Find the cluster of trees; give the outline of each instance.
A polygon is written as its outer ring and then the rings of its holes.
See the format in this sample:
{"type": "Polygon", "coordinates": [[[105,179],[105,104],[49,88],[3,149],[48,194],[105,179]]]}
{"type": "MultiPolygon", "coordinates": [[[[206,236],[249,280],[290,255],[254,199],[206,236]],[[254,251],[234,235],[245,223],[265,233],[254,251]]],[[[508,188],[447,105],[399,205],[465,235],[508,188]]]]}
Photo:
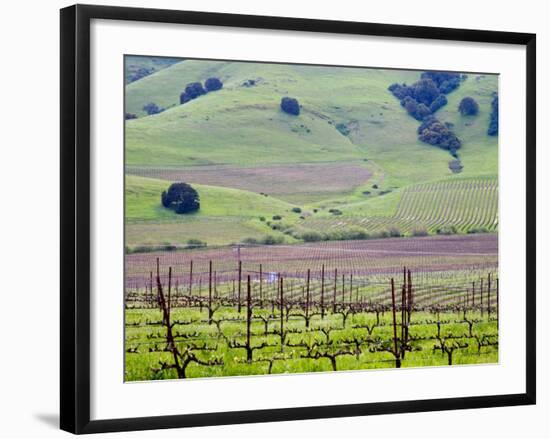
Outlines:
{"type": "Polygon", "coordinates": [[[297,99],[289,97],[283,97],[280,105],[283,112],[293,115],[299,115],[300,111],[300,106],[297,100],[297,99]]]}
{"type": "Polygon", "coordinates": [[[424,119],[417,131],[420,140],[424,142],[450,151],[451,155],[455,157],[457,156],[457,151],[461,146],[461,142],[447,124],[443,123],[433,116],[431,116],[424,119]]]}
{"type": "Polygon", "coordinates": [[[156,71],[153,67],[140,67],[131,74],[128,79],[128,83],[130,83],[138,80],[142,78],[150,75],[156,71]]]}
{"type": "Polygon", "coordinates": [[[401,104],[411,116],[420,121],[426,117],[434,113],[448,103],[445,95],[457,88],[460,84],[461,77],[458,73],[436,72],[423,72],[420,80],[409,86],[405,84],[393,83],[388,89],[396,98],[400,100],[401,104]]]}
{"type": "Polygon", "coordinates": [[[152,115],[163,112],[164,110],[164,108],[159,107],[157,104],[153,103],[149,103],[143,106],[143,110],[149,115],[152,115]]]}
{"type": "Polygon", "coordinates": [[[498,135],[499,128],[499,124],[498,120],[499,110],[498,95],[495,95],[492,101],[491,106],[491,112],[489,126],[488,131],[488,135],[493,136],[498,135]]]}
{"type": "Polygon", "coordinates": [[[167,191],[163,191],[161,197],[162,205],[166,208],[172,209],[178,214],[184,214],[194,212],[200,209],[200,200],[198,192],[189,184],[181,182],[171,184],[167,191]]]}
{"type": "Polygon", "coordinates": [[[422,73],[421,78],[424,79],[431,79],[437,86],[440,92],[444,94],[447,94],[459,87],[461,79],[465,79],[466,77],[464,74],[461,78],[461,75],[457,73],[445,72],[439,72],[434,71],[430,72],[426,72],[422,73]]]}
{"type": "Polygon", "coordinates": [[[215,77],[211,77],[206,80],[204,86],[199,82],[190,83],[186,86],[184,91],[180,95],[180,105],[190,101],[195,99],[209,92],[220,90],[224,86],[220,79],[215,77]]]}
{"type": "MultiPolygon", "coordinates": [[[[411,85],[393,83],[388,90],[398,99],[409,115],[422,123],[418,130],[419,140],[424,142],[450,151],[452,155],[456,156],[456,150],[461,147],[461,142],[448,126],[437,120],[433,115],[437,111],[448,103],[445,95],[458,88],[462,79],[461,74],[448,72],[423,72],[420,80],[411,85]]],[[[465,105],[470,109],[468,101],[465,105]]]]}

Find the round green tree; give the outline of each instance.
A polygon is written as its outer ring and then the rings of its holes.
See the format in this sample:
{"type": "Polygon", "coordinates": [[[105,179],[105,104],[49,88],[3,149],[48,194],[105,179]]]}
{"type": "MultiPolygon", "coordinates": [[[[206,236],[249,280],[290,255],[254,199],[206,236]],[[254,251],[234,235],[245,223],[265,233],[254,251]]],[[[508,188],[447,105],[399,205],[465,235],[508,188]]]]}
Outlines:
{"type": "Polygon", "coordinates": [[[460,112],[463,116],[470,116],[477,115],[479,111],[479,106],[476,100],[471,97],[466,97],[461,100],[461,101],[458,108],[460,112]]]}
{"type": "Polygon", "coordinates": [[[300,107],[298,102],[297,99],[288,97],[283,97],[280,104],[282,111],[289,114],[297,116],[300,112],[300,107]]]}
{"type": "Polygon", "coordinates": [[[162,206],[173,210],[179,214],[184,214],[194,212],[200,209],[200,200],[198,192],[189,184],[181,182],[171,184],[167,191],[163,191],[161,197],[162,206]]]}

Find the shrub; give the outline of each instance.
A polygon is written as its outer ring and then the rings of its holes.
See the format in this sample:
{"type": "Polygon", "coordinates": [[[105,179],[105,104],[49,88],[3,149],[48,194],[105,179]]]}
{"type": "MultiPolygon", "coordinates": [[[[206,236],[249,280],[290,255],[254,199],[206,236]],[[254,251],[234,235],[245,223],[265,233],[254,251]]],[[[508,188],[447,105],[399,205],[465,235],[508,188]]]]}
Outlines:
{"type": "Polygon", "coordinates": [[[200,82],[194,82],[196,83],[191,83],[187,85],[184,92],[180,94],[180,104],[183,104],[197,98],[202,95],[207,94],[200,82]]]}
{"type": "Polygon", "coordinates": [[[165,110],[162,108],[161,108],[154,103],[149,103],[143,106],[143,110],[149,115],[152,115],[160,113],[165,110]]]}
{"type": "Polygon", "coordinates": [[[491,106],[491,110],[490,121],[487,134],[491,136],[495,136],[498,135],[499,127],[498,117],[499,115],[499,110],[498,95],[495,95],[492,101],[491,106]]]}
{"type": "Polygon", "coordinates": [[[412,230],[412,236],[419,237],[428,236],[428,231],[424,228],[416,228],[412,230]]]}
{"type": "Polygon", "coordinates": [[[275,215],[271,218],[274,220],[281,220],[282,218],[283,217],[279,215],[275,215]]]}
{"type": "Polygon", "coordinates": [[[265,222],[266,218],[264,216],[260,216],[259,219],[261,222],[265,222]]]}
{"type": "Polygon", "coordinates": [[[430,79],[436,84],[439,89],[441,93],[447,94],[456,89],[460,85],[461,77],[460,73],[445,72],[431,71],[422,73],[421,78],[424,79],[430,79]]]}
{"type": "Polygon", "coordinates": [[[139,67],[141,68],[136,69],[130,76],[128,80],[129,83],[134,82],[140,79],[153,73],[154,73],[155,69],[153,68],[139,67]]]}
{"type": "Polygon", "coordinates": [[[471,97],[466,97],[461,100],[458,109],[463,116],[473,116],[478,114],[479,110],[479,106],[476,100],[471,97]]]}
{"type": "Polygon", "coordinates": [[[144,245],[140,245],[133,247],[125,247],[126,253],[130,254],[137,253],[163,252],[167,252],[174,251],[178,250],[178,247],[174,245],[156,245],[152,246],[144,245]]]}
{"type": "Polygon", "coordinates": [[[332,213],[334,215],[342,215],[342,212],[338,209],[331,208],[333,209],[329,209],[329,213],[332,213]]]}
{"type": "Polygon", "coordinates": [[[125,120],[137,119],[136,118],[138,117],[134,114],[130,113],[125,113],[125,120]]]}
{"type": "Polygon", "coordinates": [[[448,165],[449,169],[454,173],[458,173],[462,172],[464,166],[462,164],[460,160],[454,159],[456,160],[451,160],[448,165]]]}
{"type": "Polygon", "coordinates": [[[457,136],[444,124],[434,117],[432,116],[425,119],[418,129],[419,140],[432,145],[437,146],[443,149],[449,150],[452,154],[456,154],[456,150],[461,147],[461,143],[457,136]]]}
{"type": "Polygon", "coordinates": [[[295,207],[291,209],[293,211],[291,212],[297,213],[301,213],[302,211],[302,209],[298,207],[295,207]]]}
{"type": "Polygon", "coordinates": [[[208,78],[205,82],[205,88],[207,92],[216,91],[222,89],[223,85],[223,84],[219,79],[215,77],[210,77],[212,78],[208,78]]]}
{"type": "MultiPolygon", "coordinates": [[[[427,106],[423,105],[422,111],[420,111],[418,102],[413,98],[408,96],[400,103],[405,109],[409,115],[418,120],[422,120],[427,114],[422,115],[419,113],[424,113],[427,106]]],[[[429,115],[429,109],[428,112],[429,115]]]]}
{"type": "Polygon", "coordinates": [[[488,229],[484,227],[472,227],[474,228],[470,228],[467,232],[469,234],[485,233],[489,233],[488,229]]]}
{"type": "Polygon", "coordinates": [[[436,233],[440,235],[449,235],[456,234],[457,232],[457,230],[455,226],[451,225],[449,226],[444,226],[436,230],[436,233]]]}
{"type": "Polygon", "coordinates": [[[395,83],[391,85],[390,85],[388,89],[398,100],[402,101],[402,100],[406,98],[404,97],[411,96],[413,92],[411,87],[409,87],[405,84],[399,84],[395,83]]]}
{"type": "Polygon", "coordinates": [[[299,115],[300,111],[300,107],[298,101],[294,98],[287,97],[283,97],[280,105],[283,112],[293,115],[299,115]]]}
{"type": "Polygon", "coordinates": [[[388,230],[388,235],[391,237],[400,237],[402,236],[401,233],[399,229],[395,227],[390,227],[388,230]]]}
{"type": "Polygon", "coordinates": [[[350,228],[344,229],[333,233],[335,235],[331,235],[331,239],[340,240],[362,240],[369,239],[370,235],[364,230],[359,228],[350,228]]]}
{"type": "Polygon", "coordinates": [[[261,243],[265,245],[273,245],[280,244],[284,242],[284,238],[279,236],[280,237],[271,236],[273,235],[268,235],[261,240],[261,243]]]}
{"type": "Polygon", "coordinates": [[[412,85],[413,92],[412,95],[417,102],[424,104],[429,107],[434,100],[440,95],[439,89],[435,82],[430,78],[425,78],[418,81],[412,85]]]}
{"type": "Polygon", "coordinates": [[[308,232],[305,232],[300,235],[300,237],[303,241],[308,242],[316,242],[325,240],[325,236],[322,234],[318,232],[312,231],[308,232]]]}
{"type": "Polygon", "coordinates": [[[342,123],[338,123],[335,127],[342,135],[347,136],[350,134],[350,130],[347,125],[348,124],[342,123]]]}
{"type": "Polygon", "coordinates": [[[241,85],[241,86],[246,87],[251,87],[256,85],[256,80],[252,79],[246,79],[241,85]]]}
{"type": "Polygon", "coordinates": [[[444,106],[448,103],[446,96],[444,94],[440,94],[431,104],[429,109],[431,113],[434,113],[444,106]]]}
{"type": "Polygon", "coordinates": [[[198,239],[191,239],[187,240],[187,247],[190,248],[202,248],[207,247],[207,243],[198,239]]]}
{"type": "Polygon", "coordinates": [[[241,242],[244,244],[246,244],[253,245],[258,244],[258,240],[256,238],[250,237],[246,237],[248,238],[244,238],[241,242]]]}
{"type": "Polygon", "coordinates": [[[161,197],[162,205],[166,208],[173,209],[178,214],[190,213],[200,209],[200,202],[199,195],[195,189],[187,183],[180,182],[178,183],[173,183],[167,191],[163,191],[161,197]]]}

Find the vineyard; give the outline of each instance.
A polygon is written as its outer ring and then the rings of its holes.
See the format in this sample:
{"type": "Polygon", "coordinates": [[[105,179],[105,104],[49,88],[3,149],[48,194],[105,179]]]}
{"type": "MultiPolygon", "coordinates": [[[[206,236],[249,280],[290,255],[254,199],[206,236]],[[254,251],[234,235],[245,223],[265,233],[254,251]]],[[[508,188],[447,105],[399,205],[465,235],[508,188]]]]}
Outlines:
{"type": "Polygon", "coordinates": [[[393,215],[383,216],[354,216],[353,207],[348,213],[344,207],[344,217],[329,218],[325,217],[306,219],[300,222],[300,227],[304,230],[322,231],[343,229],[351,226],[363,229],[370,233],[382,232],[397,229],[400,233],[413,234],[421,230],[431,233],[435,233],[443,227],[454,227],[457,232],[466,233],[470,231],[478,231],[493,232],[498,230],[498,181],[494,179],[467,179],[413,185],[404,189],[393,215]]]}
{"type": "Polygon", "coordinates": [[[324,242],[295,245],[254,246],[228,246],[184,251],[126,254],[126,288],[143,288],[146,283],[150,282],[151,268],[155,266],[158,257],[162,268],[173,267],[175,280],[181,283],[187,280],[190,270],[190,259],[194,262],[195,279],[205,282],[208,271],[209,261],[213,262],[216,268],[215,275],[221,279],[231,278],[238,264],[250,272],[258,271],[260,264],[265,272],[281,273],[285,277],[297,277],[308,270],[319,271],[324,265],[327,270],[338,269],[342,274],[384,279],[398,275],[404,264],[416,273],[416,277],[420,280],[429,275],[430,280],[467,277],[471,275],[475,277],[483,270],[495,270],[498,266],[498,237],[494,234],[462,235],[324,242]]]}
{"type": "Polygon", "coordinates": [[[463,236],[391,239],[315,245],[208,249],[174,253],[127,255],[126,312],[126,380],[136,380],[402,367],[498,362],[498,290],[496,238],[493,234],[482,237],[463,236]],[[456,261],[465,257],[463,266],[456,261]]]}

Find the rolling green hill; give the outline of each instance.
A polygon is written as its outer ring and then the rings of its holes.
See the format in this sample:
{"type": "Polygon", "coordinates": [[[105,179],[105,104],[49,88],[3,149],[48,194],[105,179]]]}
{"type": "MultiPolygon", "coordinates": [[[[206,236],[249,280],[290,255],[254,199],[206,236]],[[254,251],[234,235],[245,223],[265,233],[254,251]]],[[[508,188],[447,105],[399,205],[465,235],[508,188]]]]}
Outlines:
{"type": "MultiPolygon", "coordinates": [[[[427,183],[484,179],[496,181],[498,165],[498,138],[486,135],[492,95],[498,88],[498,76],[469,74],[458,89],[447,95],[448,103],[434,115],[441,120],[449,123],[462,142],[459,154],[464,170],[454,175],[448,167],[452,157],[448,152],[417,140],[418,122],[408,115],[387,87],[394,82],[411,84],[421,77],[418,71],[367,69],[255,63],[186,60],[167,67],[126,86],[126,112],[136,114],[139,118],[126,121],[126,164],[129,173],[154,176],[167,175],[164,180],[127,176],[127,237],[132,244],[182,243],[191,238],[203,239],[210,244],[226,244],[250,237],[259,238],[272,234],[293,242],[292,234],[276,230],[258,218],[282,214],[286,227],[304,230],[316,230],[311,218],[324,222],[320,227],[331,227],[350,218],[350,225],[358,216],[382,218],[394,217],[402,199],[427,183]],[[183,217],[160,207],[159,196],[170,179],[194,181],[203,201],[200,213],[183,217]],[[183,105],[179,105],[179,96],[189,82],[204,81],[213,75],[224,82],[223,89],[200,97],[183,105]],[[457,109],[460,99],[469,95],[478,101],[481,110],[476,117],[462,117],[457,109]],[[297,97],[301,106],[300,116],[294,116],[282,112],[279,105],[283,96],[297,97]],[[306,182],[287,180],[297,165],[319,171],[306,182]],[[339,169],[344,173],[364,169],[364,179],[345,179],[331,186],[339,169]],[[150,101],[167,110],[148,117],[141,108],[150,101]],[[291,212],[292,207],[303,208],[304,219],[291,212]],[[341,209],[342,215],[337,217],[328,212],[332,208],[341,209]],[[273,179],[280,172],[281,184],[273,179]]],[[[404,230],[410,232],[414,227],[408,222],[404,230]]],[[[373,223],[367,230],[381,230],[373,223]]]]}
{"type": "Polygon", "coordinates": [[[153,220],[160,221],[164,220],[173,221],[181,220],[191,216],[199,217],[204,216],[223,216],[252,217],[280,215],[284,215],[292,209],[293,205],[280,200],[246,191],[236,189],[203,185],[193,185],[199,194],[201,202],[201,207],[198,213],[190,215],[179,215],[171,210],[162,207],[160,200],[160,194],[170,185],[165,181],[134,176],[127,176],[125,191],[127,202],[126,217],[129,222],[147,220],[153,220]]]}
{"type": "MultiPolygon", "coordinates": [[[[299,216],[291,210],[294,206],[284,201],[242,190],[204,185],[193,185],[199,194],[201,207],[197,213],[181,215],[163,207],[160,202],[160,194],[170,185],[165,181],[134,176],[127,176],[125,188],[126,207],[125,211],[127,246],[171,244],[183,245],[190,239],[198,239],[213,245],[240,242],[246,238],[263,238],[269,235],[284,238],[282,233],[272,229],[268,224],[276,214],[286,221],[295,222],[299,216]],[[262,216],[266,221],[259,220],[262,216]]],[[[286,236],[286,242],[294,242],[292,238],[286,236]]]]}
{"type": "MultiPolygon", "coordinates": [[[[307,66],[186,60],[127,86],[126,111],[143,116],[142,106],[150,101],[168,109],[162,113],[129,121],[126,125],[127,166],[168,166],[172,167],[196,165],[243,164],[243,160],[251,165],[309,162],[329,162],[367,158],[380,166],[388,180],[385,184],[396,186],[443,178],[451,174],[448,165],[450,158],[447,152],[418,141],[416,131],[419,123],[409,116],[386,88],[393,82],[414,82],[419,76],[418,71],[372,70],[307,66]],[[204,79],[213,75],[221,77],[225,88],[179,106],[179,95],[187,83],[204,79]],[[280,98],[287,95],[296,97],[303,108],[299,117],[284,114],[279,108],[280,98]],[[242,86],[247,79],[254,79],[258,85],[251,87],[242,86]],[[338,126],[348,132],[347,137],[338,130],[338,126]],[[422,167],[411,165],[422,162],[422,167]]],[[[465,176],[496,175],[497,164],[495,151],[497,140],[486,135],[491,93],[497,89],[497,78],[493,76],[476,77],[472,74],[462,85],[448,96],[450,102],[436,116],[455,122],[457,134],[464,140],[460,153],[465,176]],[[459,100],[469,94],[479,99],[481,113],[473,124],[467,126],[471,121],[463,120],[456,110],[459,100]]]]}
{"type": "Polygon", "coordinates": [[[179,58],[159,57],[136,56],[132,55],[125,55],[125,83],[128,84],[141,79],[170,66],[174,64],[183,61],[179,58]]]}

